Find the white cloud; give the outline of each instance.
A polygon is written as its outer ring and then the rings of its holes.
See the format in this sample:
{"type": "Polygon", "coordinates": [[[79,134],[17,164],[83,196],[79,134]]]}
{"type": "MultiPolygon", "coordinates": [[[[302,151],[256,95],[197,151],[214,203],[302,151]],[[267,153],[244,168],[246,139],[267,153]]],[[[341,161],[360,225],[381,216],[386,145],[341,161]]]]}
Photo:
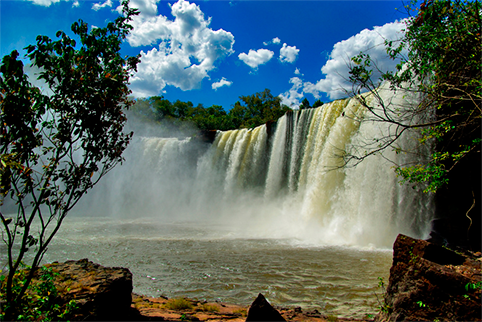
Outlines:
{"type": "Polygon", "coordinates": [[[48,7],[49,6],[53,3],[56,3],[61,1],[59,0],[31,0],[34,4],[48,7]]]}
{"type": "MultiPolygon", "coordinates": [[[[158,11],[157,7],[157,3],[161,1],[159,0],[131,0],[129,3],[129,7],[139,9],[141,15],[144,16],[156,16],[158,11]]],[[[122,5],[121,5],[116,8],[120,15],[122,12],[122,5]]]]}
{"type": "MultiPolygon", "coordinates": [[[[328,60],[321,70],[326,76],[315,84],[308,82],[304,84],[304,92],[313,94],[317,99],[322,91],[327,93],[331,99],[335,99],[346,96],[346,91],[351,91],[351,84],[349,81],[349,70],[350,58],[362,52],[368,53],[381,70],[394,70],[397,62],[388,58],[384,42],[386,40],[396,40],[400,38],[405,25],[403,21],[399,22],[388,23],[380,27],[375,27],[371,30],[366,29],[348,39],[335,44],[328,60]]],[[[374,74],[374,79],[378,79],[379,75],[374,74]]]]}
{"type": "Polygon", "coordinates": [[[272,39],[273,40],[267,42],[263,42],[264,45],[266,46],[272,44],[280,44],[281,41],[280,38],[276,37],[272,39]]]}
{"type": "Polygon", "coordinates": [[[75,0],[73,3],[72,7],[79,7],[80,5],[79,1],[77,0],[75,0]]]}
{"type": "MultiPolygon", "coordinates": [[[[141,51],[141,62],[138,66],[138,71],[131,79],[131,88],[135,96],[150,96],[158,94],[165,86],[170,85],[175,86],[183,90],[189,90],[200,87],[202,80],[209,77],[209,72],[215,68],[216,62],[233,53],[234,37],[231,33],[220,29],[216,31],[209,28],[210,19],[205,19],[204,14],[196,4],[191,4],[187,1],[181,0],[171,5],[171,12],[174,17],[173,21],[164,16],[152,14],[156,0],[145,0],[142,5],[149,14],[143,14],[142,8],[140,15],[134,18],[132,24],[134,28],[127,39],[131,46],[150,45],[160,43],[157,47],[147,52],[141,51]]],[[[139,5],[141,0],[132,1],[132,6],[139,5]]]]}
{"type": "Polygon", "coordinates": [[[273,57],[274,53],[274,52],[271,51],[266,49],[260,49],[256,51],[252,50],[249,50],[248,54],[244,53],[239,54],[238,57],[242,61],[249,66],[254,69],[258,68],[258,66],[266,63],[273,57]]]}
{"type": "Polygon", "coordinates": [[[297,58],[298,54],[300,50],[295,47],[297,46],[288,46],[285,42],[280,50],[280,54],[279,58],[281,62],[293,63],[297,58]]]}
{"type": "Polygon", "coordinates": [[[212,84],[212,89],[216,90],[221,87],[225,86],[229,86],[228,87],[232,85],[232,81],[227,81],[226,78],[223,77],[221,80],[212,84]]]}
{"type": "Polygon", "coordinates": [[[281,104],[287,105],[288,106],[293,109],[298,109],[300,104],[300,100],[304,97],[302,89],[303,85],[303,81],[299,78],[297,77],[293,77],[290,79],[290,83],[293,84],[290,90],[282,94],[277,95],[282,99],[281,104]]]}
{"type": "Polygon", "coordinates": [[[298,69],[300,68],[296,68],[294,73],[297,75],[299,75],[303,76],[305,74],[302,74],[300,70],[298,69]]]}
{"type": "Polygon", "coordinates": [[[92,7],[93,10],[97,11],[103,8],[108,7],[112,7],[112,1],[110,0],[108,0],[101,4],[99,3],[94,4],[92,7]]]}

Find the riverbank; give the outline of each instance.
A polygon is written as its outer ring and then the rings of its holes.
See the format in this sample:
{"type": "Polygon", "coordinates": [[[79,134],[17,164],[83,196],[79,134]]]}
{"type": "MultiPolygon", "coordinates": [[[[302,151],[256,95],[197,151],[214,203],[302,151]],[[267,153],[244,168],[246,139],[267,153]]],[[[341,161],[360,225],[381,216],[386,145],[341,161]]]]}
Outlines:
{"type": "Polygon", "coordinates": [[[38,272],[32,281],[33,285],[38,285],[46,278],[43,274],[47,272],[56,289],[54,297],[50,300],[58,307],[60,313],[69,306],[69,313],[63,318],[73,321],[225,321],[239,322],[244,321],[273,321],[273,319],[265,319],[266,314],[274,313],[286,321],[310,321],[314,322],[333,321],[371,321],[371,319],[361,319],[341,318],[321,312],[315,309],[310,310],[299,307],[272,307],[261,294],[253,294],[253,305],[242,305],[220,302],[210,302],[186,298],[150,297],[133,293],[132,273],[128,269],[120,267],[105,267],[85,259],[67,261],[62,263],[56,262],[44,265],[38,272]],[[258,300],[260,296],[265,302],[260,305],[258,300]]]}
{"type": "MultiPolygon", "coordinates": [[[[134,294],[133,297],[132,307],[139,311],[142,317],[152,321],[200,321],[219,322],[223,321],[238,322],[242,322],[246,321],[249,307],[228,303],[199,301],[191,299],[170,299],[163,297],[155,298],[134,294]],[[176,301],[179,307],[176,309],[176,301]]],[[[274,307],[286,321],[299,321],[314,322],[337,321],[373,321],[373,319],[357,319],[341,318],[331,315],[325,315],[316,310],[311,310],[304,311],[299,307],[290,308],[282,307],[274,307]]]]}
{"type": "MultiPolygon", "coordinates": [[[[252,294],[251,305],[242,305],[217,301],[212,302],[186,298],[150,297],[133,293],[133,275],[129,269],[121,267],[105,267],[85,259],[75,261],[57,262],[45,265],[41,272],[49,271],[57,291],[53,301],[60,307],[67,307],[74,301],[75,307],[67,318],[72,321],[212,321],[273,321],[274,319],[251,318],[256,311],[259,316],[274,313],[279,318],[274,320],[297,321],[373,321],[373,315],[362,318],[338,317],[320,309],[307,309],[295,306],[272,307],[261,294],[252,294]],[[260,306],[259,298],[263,301],[260,306]]],[[[463,250],[453,250],[434,243],[399,235],[393,245],[393,260],[384,298],[379,298],[380,310],[374,321],[481,321],[482,261],[482,253],[463,250]]]]}

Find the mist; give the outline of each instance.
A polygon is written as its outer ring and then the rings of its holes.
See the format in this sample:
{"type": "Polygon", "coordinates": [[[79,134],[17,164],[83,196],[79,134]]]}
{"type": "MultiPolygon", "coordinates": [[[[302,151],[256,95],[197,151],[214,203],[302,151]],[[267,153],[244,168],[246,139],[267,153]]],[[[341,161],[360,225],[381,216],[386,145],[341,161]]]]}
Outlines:
{"type": "MultiPolygon", "coordinates": [[[[288,113],[278,121],[275,129],[270,133],[265,125],[256,128],[218,132],[213,143],[206,143],[197,136],[189,137],[196,129],[190,129],[185,133],[166,133],[137,121],[129,123],[128,128],[140,127],[124,155],[126,160],[105,177],[81,202],[74,210],[76,215],[127,218],[153,218],[163,223],[198,223],[221,226],[241,238],[287,238],[303,244],[328,245],[352,245],[364,247],[390,247],[398,232],[417,237],[427,236],[433,211],[431,196],[421,193],[420,187],[400,185],[393,169],[394,164],[409,163],[420,156],[400,154],[387,150],[382,154],[372,156],[355,167],[342,167],[341,151],[364,145],[367,139],[385,135],[391,129],[377,123],[356,121],[364,118],[365,110],[356,99],[345,99],[326,104],[319,108],[288,113]]],[[[411,138],[406,136],[400,144],[410,144],[411,138]]]]}

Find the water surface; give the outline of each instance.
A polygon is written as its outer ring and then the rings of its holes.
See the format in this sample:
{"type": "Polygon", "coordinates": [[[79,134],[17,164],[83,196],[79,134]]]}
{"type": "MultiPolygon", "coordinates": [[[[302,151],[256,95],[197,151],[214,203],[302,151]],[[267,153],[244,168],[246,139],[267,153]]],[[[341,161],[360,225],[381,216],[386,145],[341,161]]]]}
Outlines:
{"type": "Polygon", "coordinates": [[[153,219],[128,219],[68,217],[44,258],[46,262],[85,258],[105,266],[120,266],[129,268],[134,276],[134,292],[150,296],[188,297],[212,301],[216,300],[248,306],[261,291],[272,304],[283,306],[300,306],[305,309],[316,309],[325,314],[332,314],[342,317],[362,317],[376,312],[378,305],[375,293],[381,293],[377,286],[379,276],[387,279],[393,252],[387,250],[332,246],[309,245],[295,239],[283,239],[261,238],[242,231],[216,225],[191,222],[177,223],[160,223],[153,219]]]}

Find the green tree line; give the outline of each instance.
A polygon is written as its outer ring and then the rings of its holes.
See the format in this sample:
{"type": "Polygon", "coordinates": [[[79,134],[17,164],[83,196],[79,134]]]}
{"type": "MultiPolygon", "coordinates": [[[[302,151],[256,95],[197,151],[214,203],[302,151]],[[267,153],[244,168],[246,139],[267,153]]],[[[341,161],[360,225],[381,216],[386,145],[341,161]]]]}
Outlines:
{"type": "MultiPolygon", "coordinates": [[[[281,103],[281,98],[274,96],[269,89],[265,89],[264,91],[245,96],[239,96],[240,100],[235,103],[229,111],[224,110],[223,106],[215,105],[204,107],[202,103],[195,106],[191,101],[185,102],[178,100],[172,102],[162,96],[155,96],[147,98],[137,99],[135,104],[132,109],[133,114],[145,121],[155,122],[160,126],[167,123],[171,127],[181,130],[194,126],[201,130],[229,130],[241,128],[252,128],[278,119],[292,109],[281,103]]],[[[309,101],[305,98],[300,106],[300,109],[311,108],[309,101]]],[[[313,107],[321,106],[323,103],[318,100],[313,105],[313,107]]]]}

